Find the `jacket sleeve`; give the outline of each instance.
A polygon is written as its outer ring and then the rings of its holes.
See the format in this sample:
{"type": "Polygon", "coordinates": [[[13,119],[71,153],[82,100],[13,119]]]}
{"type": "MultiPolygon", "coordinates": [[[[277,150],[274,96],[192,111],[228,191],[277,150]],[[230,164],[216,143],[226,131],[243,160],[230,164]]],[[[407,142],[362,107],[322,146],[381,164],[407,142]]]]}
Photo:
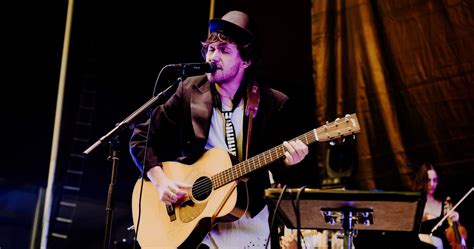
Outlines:
{"type": "Polygon", "coordinates": [[[144,175],[150,168],[157,166],[161,166],[161,162],[175,159],[179,152],[180,128],[177,124],[181,124],[182,115],[181,115],[184,104],[183,99],[183,82],[181,82],[176,91],[165,103],[155,108],[146,122],[138,124],[134,127],[129,143],[129,151],[134,162],[144,175]]]}

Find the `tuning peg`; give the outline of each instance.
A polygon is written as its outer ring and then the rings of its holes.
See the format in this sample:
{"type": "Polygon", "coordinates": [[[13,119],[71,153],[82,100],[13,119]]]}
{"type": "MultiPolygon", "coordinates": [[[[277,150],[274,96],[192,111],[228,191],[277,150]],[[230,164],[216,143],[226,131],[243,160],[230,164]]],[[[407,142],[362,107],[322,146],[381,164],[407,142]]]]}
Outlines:
{"type": "Polygon", "coordinates": [[[333,140],[332,140],[328,143],[332,146],[333,146],[337,143],[333,140]]]}
{"type": "Polygon", "coordinates": [[[353,141],[354,140],[356,140],[356,135],[354,133],[352,136],[353,141]]]}
{"type": "Polygon", "coordinates": [[[345,137],[343,138],[342,139],[342,143],[346,142],[345,141],[345,137]]]}

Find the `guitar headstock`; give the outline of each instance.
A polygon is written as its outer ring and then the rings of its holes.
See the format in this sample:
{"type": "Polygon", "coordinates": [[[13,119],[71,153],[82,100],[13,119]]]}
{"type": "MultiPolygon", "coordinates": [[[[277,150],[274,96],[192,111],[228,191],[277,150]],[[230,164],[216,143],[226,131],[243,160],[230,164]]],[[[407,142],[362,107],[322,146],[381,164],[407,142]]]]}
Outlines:
{"type": "Polygon", "coordinates": [[[356,113],[352,114],[347,114],[342,118],[337,118],[332,122],[328,122],[324,125],[317,128],[316,130],[318,141],[327,141],[347,136],[355,134],[360,132],[360,127],[357,118],[356,113]]]}

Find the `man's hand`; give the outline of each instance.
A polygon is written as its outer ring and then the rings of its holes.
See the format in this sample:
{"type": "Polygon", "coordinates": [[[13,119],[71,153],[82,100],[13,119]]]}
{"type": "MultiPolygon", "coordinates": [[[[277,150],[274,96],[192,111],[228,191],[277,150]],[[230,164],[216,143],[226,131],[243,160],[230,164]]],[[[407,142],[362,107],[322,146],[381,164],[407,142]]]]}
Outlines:
{"type": "Polygon", "coordinates": [[[187,192],[192,186],[188,184],[170,179],[166,176],[161,167],[157,166],[150,169],[147,173],[147,175],[152,182],[154,186],[157,190],[159,192],[161,201],[168,205],[175,203],[186,198],[187,196],[187,192]]]}
{"type": "Polygon", "coordinates": [[[286,166],[290,166],[298,163],[303,160],[308,153],[308,146],[298,139],[299,140],[287,142],[283,142],[283,146],[287,149],[284,153],[285,157],[284,162],[286,166]]]}

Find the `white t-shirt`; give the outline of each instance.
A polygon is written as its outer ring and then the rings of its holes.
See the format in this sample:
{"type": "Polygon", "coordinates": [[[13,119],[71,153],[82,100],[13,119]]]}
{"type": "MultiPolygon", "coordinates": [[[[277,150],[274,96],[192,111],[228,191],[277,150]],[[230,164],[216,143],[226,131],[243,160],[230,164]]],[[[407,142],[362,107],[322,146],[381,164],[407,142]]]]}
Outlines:
{"type": "MultiPolygon", "coordinates": [[[[270,232],[268,223],[269,211],[266,205],[263,210],[258,213],[254,218],[250,218],[248,213],[244,214],[241,218],[233,222],[218,223],[202,242],[212,248],[265,248],[268,236],[270,232]]],[[[224,118],[218,108],[214,108],[211,119],[211,124],[207,143],[205,147],[207,149],[218,147],[228,150],[225,140],[224,129],[224,118]]],[[[237,139],[238,149],[238,154],[242,155],[242,140],[243,135],[242,131],[243,125],[243,100],[234,111],[231,119],[233,124],[237,139]]],[[[231,108],[223,106],[223,111],[231,110],[231,108]]],[[[271,248],[269,244],[268,248],[271,248]]]]}

